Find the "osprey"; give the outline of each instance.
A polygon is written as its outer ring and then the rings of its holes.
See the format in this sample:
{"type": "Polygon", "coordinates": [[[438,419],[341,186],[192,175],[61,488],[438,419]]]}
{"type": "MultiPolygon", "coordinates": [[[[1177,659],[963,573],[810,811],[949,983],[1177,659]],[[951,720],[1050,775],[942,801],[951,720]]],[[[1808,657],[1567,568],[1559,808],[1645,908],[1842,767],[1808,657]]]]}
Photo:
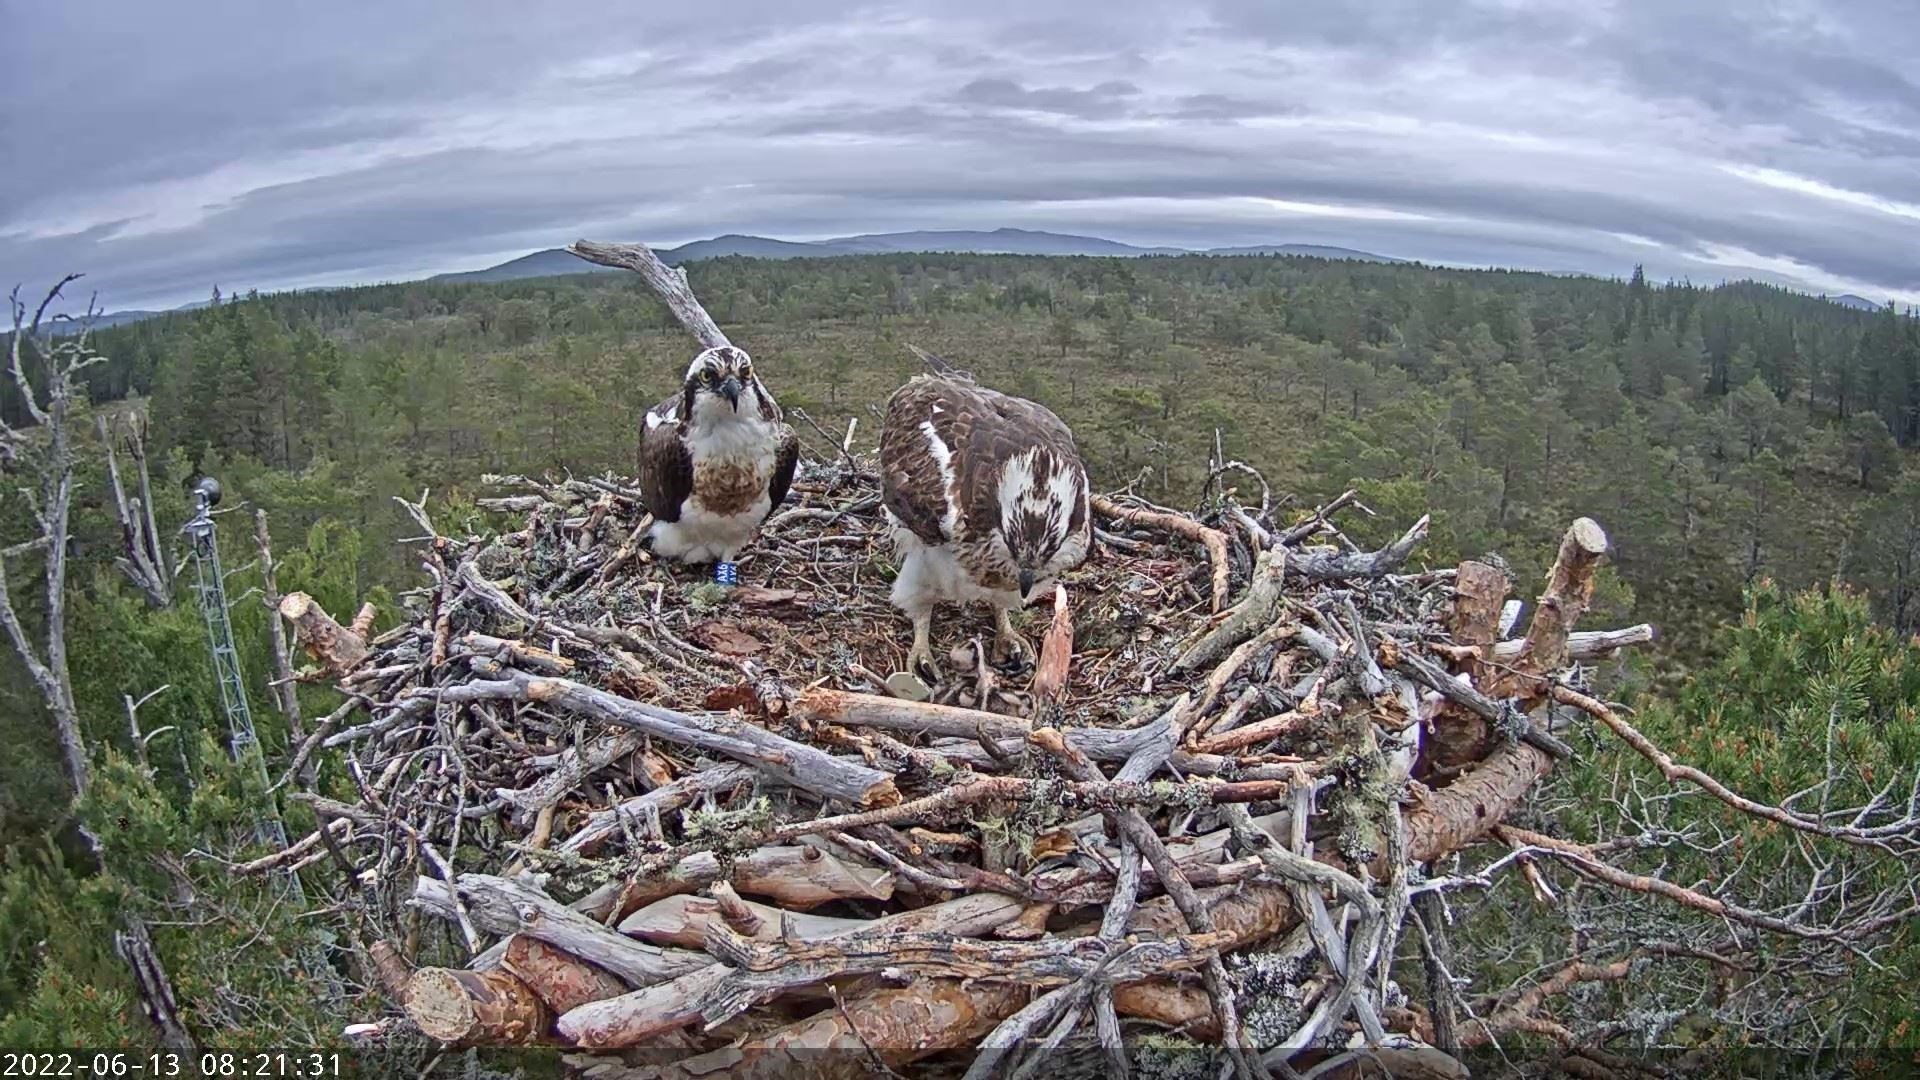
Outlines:
{"type": "Polygon", "coordinates": [[[655,519],[649,534],[657,555],[690,563],[715,562],[715,580],[725,585],[738,582],[734,561],[789,490],[798,457],[798,439],[754,373],[748,353],[731,345],[701,351],[688,366],[682,391],[648,411],[640,444],[639,485],[647,509],[655,519]]]}
{"type": "Polygon", "coordinates": [[[914,636],[907,669],[933,666],[929,640],[932,608],[940,601],[984,602],[994,608],[999,651],[1026,660],[1032,651],[1012,628],[1008,614],[1086,558],[1091,539],[1088,479],[1070,430],[1058,416],[1039,404],[984,388],[939,359],[914,348],[936,373],[914,377],[890,397],[880,440],[884,508],[902,564],[892,590],[892,603],[913,619],[914,636]]]}

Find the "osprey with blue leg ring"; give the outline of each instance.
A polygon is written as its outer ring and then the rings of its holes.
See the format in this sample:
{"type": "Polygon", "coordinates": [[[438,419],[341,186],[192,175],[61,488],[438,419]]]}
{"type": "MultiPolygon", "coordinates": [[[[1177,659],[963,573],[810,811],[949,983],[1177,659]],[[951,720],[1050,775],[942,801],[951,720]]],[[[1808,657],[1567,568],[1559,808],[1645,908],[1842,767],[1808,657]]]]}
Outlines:
{"type": "Polygon", "coordinates": [[[641,435],[637,477],[643,503],[654,519],[648,535],[656,557],[692,564],[713,563],[713,580],[724,587],[738,584],[737,559],[788,493],[798,462],[798,440],[745,350],[733,345],[696,300],[681,270],[664,265],[645,245],[577,242],[569,250],[591,262],[633,270],[646,280],[684,326],[706,347],[688,364],[680,390],[647,412],[641,435]]]}

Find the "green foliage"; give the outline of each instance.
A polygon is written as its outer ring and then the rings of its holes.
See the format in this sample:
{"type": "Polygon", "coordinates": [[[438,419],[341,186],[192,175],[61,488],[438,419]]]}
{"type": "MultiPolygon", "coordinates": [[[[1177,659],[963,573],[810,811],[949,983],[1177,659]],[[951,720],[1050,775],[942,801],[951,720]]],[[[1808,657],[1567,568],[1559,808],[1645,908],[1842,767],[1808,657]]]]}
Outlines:
{"type": "Polygon", "coordinates": [[[140,1012],[128,970],[112,949],[112,934],[124,894],[115,881],[73,872],[59,850],[51,843],[18,846],[0,862],[0,997],[0,1044],[13,1047],[138,1046],[151,1041],[150,1030],[140,1012]]]}
{"type": "MultiPolygon", "coordinates": [[[[1671,699],[1649,700],[1633,723],[1677,760],[1696,766],[1749,798],[1811,815],[1866,805],[1892,783],[1892,804],[1901,806],[1920,752],[1920,642],[1904,640],[1875,623],[1865,597],[1844,589],[1792,593],[1764,579],[1747,591],[1745,615],[1716,642],[1717,658],[1671,699]]],[[[1555,781],[1559,794],[1572,799],[1562,822],[1582,839],[1658,837],[1659,848],[1638,857],[1644,871],[1814,925],[1858,917],[1869,898],[1890,891],[1896,911],[1908,902],[1905,866],[1879,852],[1816,839],[1739,812],[1691,785],[1669,786],[1648,762],[1607,734],[1597,733],[1603,751],[1555,781]]],[[[1920,1047],[1920,1005],[1910,992],[1912,971],[1920,970],[1920,925],[1909,919],[1895,922],[1896,937],[1869,957],[1827,945],[1821,963],[1789,963],[1800,944],[1784,938],[1755,958],[1760,968],[1704,1003],[1664,979],[1630,980],[1592,1006],[1608,1016],[1658,1015],[1670,1010],[1690,1018],[1672,1031],[1675,1038],[1738,1046],[1740,1023],[1706,1023],[1710,1013],[1756,1015],[1756,1037],[1804,1039],[1809,1030],[1825,1030],[1831,1045],[1920,1047]]],[[[1634,941],[1675,940],[1705,946],[1727,934],[1727,924],[1708,916],[1678,922],[1679,907],[1655,913],[1638,904],[1627,912],[1572,913],[1596,939],[1626,930],[1634,941]]]]}
{"type": "Polygon", "coordinates": [[[1792,594],[1765,580],[1748,591],[1745,615],[1722,640],[1719,659],[1673,700],[1651,703],[1639,719],[1642,730],[1680,757],[1739,784],[1750,797],[1773,803],[1820,780],[1831,760],[1840,778],[1822,796],[1832,806],[1863,805],[1902,763],[1920,762],[1920,645],[1905,642],[1874,622],[1864,596],[1843,589],[1792,594]]]}
{"type": "Polygon", "coordinates": [[[0,868],[0,1043],[12,1046],[149,1046],[156,1041],[112,938],[130,914],[146,920],[158,955],[164,957],[186,1026],[210,1046],[327,1045],[339,1029],[333,995],[340,976],[327,960],[332,935],[285,892],[283,879],[234,876],[226,860],[251,847],[259,798],[246,771],[232,766],[210,738],[203,739],[195,757],[204,764],[185,803],[158,786],[152,771],[112,751],[98,757],[92,786],[81,808],[81,819],[99,840],[103,873],[80,872],[52,845],[17,847],[0,868]]]}
{"type": "MultiPolygon", "coordinates": [[[[233,876],[228,865],[262,853],[253,828],[265,801],[254,772],[231,764],[226,725],[210,669],[204,627],[184,574],[174,607],[152,611],[112,569],[95,561],[76,572],[68,600],[69,644],[77,701],[96,763],[92,786],[78,813],[100,843],[98,873],[74,843],[51,842],[68,798],[48,751],[26,775],[39,774],[39,801],[8,810],[5,856],[0,856],[0,1033],[1,1045],[147,1045],[155,1039],[112,941],[124,914],[142,915],[171,974],[188,1028],[211,1045],[325,1045],[335,1040],[341,1005],[328,1002],[324,989],[339,979],[330,924],[304,915],[275,878],[233,876]],[[167,686],[137,713],[144,746],[134,744],[124,702],[167,686]]],[[[368,556],[357,529],[319,514],[333,478],[325,466],[289,475],[242,460],[221,474],[242,477],[255,503],[275,508],[281,587],[308,591],[332,610],[351,612],[364,597],[391,611],[390,595],[360,576],[368,556]]],[[[259,599],[252,514],[244,511],[218,518],[235,631],[258,732],[272,762],[285,762],[289,732],[267,697],[267,614],[259,599]]],[[[184,517],[177,466],[154,476],[162,521],[184,517]]],[[[21,694],[16,708],[0,709],[0,724],[45,729],[32,698],[21,694]]],[[[82,505],[75,534],[84,537],[110,528],[102,507],[82,505]]],[[[306,810],[289,807],[289,832],[313,825],[306,810]]],[[[307,715],[332,707],[330,692],[314,689],[307,715]]]]}

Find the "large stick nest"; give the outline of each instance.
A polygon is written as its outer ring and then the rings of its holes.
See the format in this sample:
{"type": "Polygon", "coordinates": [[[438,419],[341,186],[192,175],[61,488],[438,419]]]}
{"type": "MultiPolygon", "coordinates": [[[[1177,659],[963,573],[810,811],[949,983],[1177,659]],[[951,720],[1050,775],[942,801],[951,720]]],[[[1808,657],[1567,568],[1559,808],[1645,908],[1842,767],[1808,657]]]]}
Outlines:
{"type": "MultiPolygon", "coordinates": [[[[1427,1016],[1392,982],[1391,963],[1413,896],[1440,888],[1423,866],[1484,836],[1565,748],[1527,714],[1566,687],[1556,674],[1574,655],[1633,642],[1618,634],[1573,639],[1606,538],[1590,520],[1570,528],[1525,638],[1499,643],[1506,580],[1490,566],[1404,573],[1426,521],[1376,553],[1348,544],[1332,518],[1357,506],[1350,493],[1295,522],[1275,521],[1266,482],[1243,464],[1220,461],[1211,480],[1254,479],[1262,491],[1255,509],[1223,489],[1194,517],[1123,496],[1094,502],[1104,528],[1092,554],[1022,631],[1042,643],[1035,672],[996,667],[985,611],[943,612],[936,625],[946,673],[929,687],[899,672],[908,630],[885,600],[892,572],[873,469],[842,445],[829,464],[810,465],[727,591],[649,557],[637,494],[622,480],[491,478],[511,491],[482,504],[514,519],[491,536],[449,537],[414,503],[430,587],[409,596],[405,624],[368,643],[366,614],[345,628],[298,593],[281,604],[315,657],[350,698],[300,749],[288,773],[311,788],[316,751],[344,748],[354,801],[301,792],[322,820],[316,833],[248,869],[337,861],[356,884],[371,931],[367,958],[406,1016],[350,1029],[372,1039],[411,1027],[448,1043],[560,1043],[596,1075],[860,1073],[947,1053],[975,1075],[1029,1076],[1051,1047],[1093,1038],[1112,1072],[1167,1050],[1167,1031],[1212,1045],[1242,1078],[1358,1054],[1410,1073],[1458,1074],[1458,1062],[1425,1044],[1454,1044],[1449,989],[1427,1016]],[[442,927],[453,967],[424,966],[423,917],[442,927]]],[[[726,343],[679,275],[641,246],[579,244],[578,255],[638,272],[704,346],[726,343]]]]}
{"type": "Polygon", "coordinates": [[[345,859],[365,897],[387,983],[413,1025],[448,1042],[566,1042],[607,1055],[627,1046],[744,1052],[736,1068],[794,1046],[865,1045],[891,1064],[983,1043],[975,1068],[1009,1072],[1020,1062],[1005,1046],[1168,1029],[1216,1045],[1245,1073],[1325,1055],[1357,1033],[1377,1047],[1414,1047],[1432,1032],[1385,971],[1422,863],[1486,832],[1559,746],[1522,713],[1541,685],[1496,702],[1453,680],[1493,638],[1457,645],[1456,571],[1407,568],[1425,522],[1379,553],[1355,550],[1332,520],[1351,497],[1284,525],[1223,495],[1195,518],[1122,497],[1098,500],[1102,538],[1051,603],[1040,597],[1022,629],[1041,653],[1036,672],[995,664],[989,612],[943,609],[935,622],[943,673],[930,687],[897,673],[910,634],[886,600],[893,565],[870,466],[851,456],[808,467],[727,590],[707,583],[702,569],[653,561],[637,496],[623,480],[488,478],[509,493],[481,501],[506,524],[489,536],[449,537],[414,503],[429,586],[405,597],[408,621],[368,644],[337,623],[303,635],[331,677],[372,717],[355,728],[320,730],[302,751],[344,746],[357,798],[351,804],[303,793],[326,825],[276,861],[345,859]],[[470,971],[409,967],[424,912],[470,971]],[[1437,762],[1423,732],[1446,720],[1471,727],[1473,762],[1437,762]]]}

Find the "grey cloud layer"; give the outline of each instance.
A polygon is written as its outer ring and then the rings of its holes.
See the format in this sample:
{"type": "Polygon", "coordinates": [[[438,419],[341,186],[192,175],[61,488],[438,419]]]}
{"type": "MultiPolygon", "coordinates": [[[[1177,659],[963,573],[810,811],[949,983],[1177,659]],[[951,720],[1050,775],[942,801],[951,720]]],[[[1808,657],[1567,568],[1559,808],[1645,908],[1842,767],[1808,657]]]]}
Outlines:
{"type": "Polygon", "coordinates": [[[581,2],[530,15],[522,5],[446,1],[378,6],[45,4],[20,11],[3,74],[9,121],[0,131],[0,268],[27,283],[85,269],[110,308],[176,303],[221,287],[294,287],[414,275],[474,265],[591,233],[672,242],[729,230],[795,237],[913,228],[1021,226],[1086,231],[1147,244],[1341,243],[1426,260],[1619,274],[1638,261],[1660,276],[1765,278],[1808,289],[1920,301],[1920,87],[1908,73],[1920,42],[1902,0],[1818,0],[1717,6],[1690,0],[1488,0],[1462,5],[1366,0],[1300,5],[1228,0],[1178,13],[1153,3],[984,3],[961,15],[929,5],[841,6],[719,0],[669,17],[581,2]]]}

